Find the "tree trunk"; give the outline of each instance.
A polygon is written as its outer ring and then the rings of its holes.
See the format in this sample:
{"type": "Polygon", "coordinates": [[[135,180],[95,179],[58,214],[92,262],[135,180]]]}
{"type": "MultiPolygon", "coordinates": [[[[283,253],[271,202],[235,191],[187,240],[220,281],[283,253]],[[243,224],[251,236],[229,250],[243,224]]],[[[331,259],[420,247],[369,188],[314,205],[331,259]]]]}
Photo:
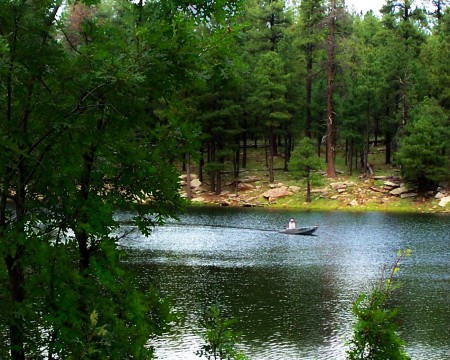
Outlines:
{"type": "Polygon", "coordinates": [[[222,171],[218,169],[216,178],[217,182],[216,183],[215,194],[218,195],[222,192],[222,171]]]}
{"type": "Polygon", "coordinates": [[[368,160],[369,148],[369,136],[370,116],[370,97],[368,98],[367,109],[366,119],[365,130],[365,139],[364,158],[364,162],[363,164],[366,175],[367,177],[367,172],[369,168],[368,160]]]}
{"type": "Polygon", "coordinates": [[[306,182],[307,187],[306,198],[306,202],[310,203],[311,201],[311,186],[310,173],[310,169],[308,165],[307,172],[307,184],[306,182]]]}
{"type": "Polygon", "coordinates": [[[385,164],[387,165],[391,164],[391,149],[392,149],[391,145],[392,139],[391,135],[388,130],[385,135],[385,164]]]}
{"type": "Polygon", "coordinates": [[[242,168],[245,169],[247,165],[247,132],[244,132],[243,137],[243,149],[242,164],[242,168]]]}
{"type": "Polygon", "coordinates": [[[234,180],[235,190],[234,188],[236,195],[238,192],[239,177],[240,169],[240,139],[238,136],[237,143],[237,147],[234,156],[233,166],[234,174],[234,180]]]}
{"type": "Polygon", "coordinates": [[[10,347],[11,359],[14,360],[25,360],[25,352],[24,348],[25,344],[24,321],[20,315],[22,305],[25,299],[25,292],[24,288],[25,282],[24,270],[21,264],[22,256],[24,250],[23,246],[20,245],[16,247],[16,251],[14,256],[8,255],[5,260],[7,269],[13,308],[11,318],[9,324],[10,347]]]}
{"type": "Polygon", "coordinates": [[[330,179],[336,177],[335,165],[334,164],[335,143],[334,105],[333,101],[334,89],[335,65],[335,47],[336,39],[335,35],[336,11],[336,1],[333,0],[331,13],[329,19],[328,51],[328,70],[327,93],[327,121],[326,144],[327,175],[330,179]]]}
{"type": "Polygon", "coordinates": [[[192,199],[192,193],[190,184],[191,182],[191,177],[190,158],[190,154],[187,153],[185,156],[186,160],[185,159],[186,169],[186,189],[187,199],[192,199]]]}
{"type": "Polygon", "coordinates": [[[354,141],[352,138],[349,143],[348,156],[347,155],[348,163],[348,174],[351,175],[352,175],[353,169],[353,157],[354,145],[354,141]]]}
{"type": "Polygon", "coordinates": [[[284,149],[284,171],[288,171],[288,163],[290,159],[291,149],[291,136],[285,136],[284,149]]]}
{"type": "Polygon", "coordinates": [[[273,135],[271,129],[269,132],[269,155],[268,159],[269,177],[269,182],[272,183],[274,182],[274,146],[276,146],[272,143],[275,141],[275,137],[273,135]]]}
{"type": "Polygon", "coordinates": [[[312,79],[313,73],[312,75],[313,57],[313,46],[310,42],[307,46],[307,55],[306,73],[307,71],[306,78],[306,114],[305,135],[310,138],[312,137],[311,128],[311,113],[312,91],[312,79]]]}

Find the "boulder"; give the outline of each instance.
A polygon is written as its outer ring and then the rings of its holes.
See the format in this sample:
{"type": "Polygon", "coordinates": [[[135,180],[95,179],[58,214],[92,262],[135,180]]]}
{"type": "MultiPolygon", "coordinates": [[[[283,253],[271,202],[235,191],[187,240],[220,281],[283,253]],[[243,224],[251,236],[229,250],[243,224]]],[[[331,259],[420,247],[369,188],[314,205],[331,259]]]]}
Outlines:
{"type": "Polygon", "coordinates": [[[330,183],[330,187],[331,186],[333,190],[337,191],[339,189],[345,189],[346,187],[345,183],[339,183],[341,182],[337,183],[337,182],[335,183],[330,183]]]}
{"type": "Polygon", "coordinates": [[[270,200],[270,199],[274,199],[284,197],[293,195],[293,192],[290,191],[284,186],[285,187],[275,188],[268,190],[261,195],[263,197],[270,200]]]}
{"type": "Polygon", "coordinates": [[[440,201],[438,205],[438,206],[442,207],[446,207],[450,202],[450,196],[445,196],[447,197],[443,197],[440,201]]]}
{"type": "Polygon", "coordinates": [[[199,179],[197,178],[195,178],[191,180],[190,185],[191,188],[197,188],[201,186],[201,183],[199,179]]]}
{"type": "Polygon", "coordinates": [[[400,187],[393,190],[389,192],[391,195],[395,195],[398,196],[402,194],[406,193],[410,190],[408,188],[404,186],[400,186],[400,187]]]}
{"type": "Polygon", "coordinates": [[[245,183],[257,182],[261,180],[260,178],[253,176],[250,176],[246,177],[244,179],[240,180],[240,182],[245,183]]]}
{"type": "Polygon", "coordinates": [[[399,196],[403,199],[406,198],[412,198],[417,196],[419,194],[415,193],[404,193],[399,196]]]}
{"type": "Polygon", "coordinates": [[[238,189],[241,191],[246,191],[253,190],[255,189],[255,185],[254,185],[250,183],[239,183],[238,185],[238,189]]]}
{"type": "Polygon", "coordinates": [[[435,199],[441,199],[445,197],[445,194],[441,192],[439,192],[435,195],[435,199]]]}
{"type": "Polygon", "coordinates": [[[293,192],[296,193],[300,191],[301,189],[300,187],[296,186],[289,186],[288,190],[293,192]]]}
{"type": "Polygon", "coordinates": [[[396,188],[400,187],[400,185],[391,181],[385,181],[384,184],[384,186],[392,188],[396,188]]]}
{"type": "Polygon", "coordinates": [[[352,207],[357,206],[359,205],[359,204],[357,200],[355,199],[354,199],[347,205],[354,206],[352,207]]]}

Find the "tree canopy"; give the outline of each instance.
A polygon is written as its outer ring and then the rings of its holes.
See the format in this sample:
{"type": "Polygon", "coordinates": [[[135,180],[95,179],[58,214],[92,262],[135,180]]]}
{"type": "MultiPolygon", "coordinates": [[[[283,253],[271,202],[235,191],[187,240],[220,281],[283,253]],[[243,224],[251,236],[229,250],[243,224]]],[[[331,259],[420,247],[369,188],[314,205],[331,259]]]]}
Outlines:
{"type": "Polygon", "coordinates": [[[284,156],[284,171],[289,171],[289,157],[308,165],[306,174],[317,167],[308,163],[313,151],[327,164],[329,178],[335,176],[335,153],[345,147],[350,174],[353,170],[352,157],[361,156],[367,170],[370,144],[384,145],[387,163],[394,161],[401,169],[405,178],[425,191],[449,180],[449,118],[450,114],[449,65],[450,11],[446,1],[434,1],[425,9],[420,1],[386,1],[379,16],[349,13],[343,1],[302,1],[299,6],[279,0],[238,1],[234,0],[184,2],[176,0],[159,1],[87,0],[82,2],[7,0],[0,2],[0,250],[2,260],[0,268],[2,310],[0,314],[1,358],[38,358],[45,353],[48,358],[153,358],[147,340],[161,331],[170,319],[167,305],[154,290],[141,292],[122,268],[117,241],[121,230],[114,213],[120,208],[131,211],[134,224],[145,234],[168,218],[176,216],[184,205],[179,193],[180,164],[191,158],[208,174],[212,192],[220,193],[225,165],[232,163],[236,184],[241,166],[245,168],[248,140],[265,147],[269,182],[275,181],[274,157],[284,156]],[[306,136],[311,139],[298,148],[298,140],[306,136]]]}

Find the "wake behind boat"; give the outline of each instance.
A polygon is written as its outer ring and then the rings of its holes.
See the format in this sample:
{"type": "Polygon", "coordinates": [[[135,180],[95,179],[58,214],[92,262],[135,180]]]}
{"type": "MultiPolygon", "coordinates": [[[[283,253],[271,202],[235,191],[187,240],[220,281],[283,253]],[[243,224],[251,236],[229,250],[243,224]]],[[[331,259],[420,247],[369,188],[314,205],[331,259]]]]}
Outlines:
{"type": "Polygon", "coordinates": [[[293,235],[311,235],[315,233],[319,226],[317,225],[315,226],[304,227],[292,228],[287,228],[280,231],[279,232],[281,233],[293,235]]]}

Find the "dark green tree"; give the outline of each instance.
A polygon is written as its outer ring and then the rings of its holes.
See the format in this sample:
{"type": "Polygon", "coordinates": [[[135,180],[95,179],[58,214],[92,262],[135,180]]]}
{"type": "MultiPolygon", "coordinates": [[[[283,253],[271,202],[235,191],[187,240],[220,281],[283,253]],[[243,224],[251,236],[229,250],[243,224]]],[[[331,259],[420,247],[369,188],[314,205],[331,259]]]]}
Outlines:
{"type": "Polygon", "coordinates": [[[291,118],[291,114],[287,111],[286,100],[286,87],[283,63],[278,53],[271,51],[262,54],[256,67],[254,74],[254,83],[255,87],[254,91],[249,99],[249,101],[252,106],[252,113],[260,121],[265,134],[265,138],[269,140],[268,146],[269,150],[268,158],[269,178],[270,183],[274,181],[274,161],[276,142],[276,135],[283,129],[283,125],[291,118]]]}
{"type": "MultiPolygon", "coordinates": [[[[177,172],[174,162],[183,158],[186,126],[180,116],[181,92],[203,71],[198,61],[205,47],[195,30],[202,18],[199,13],[175,3],[114,2],[114,8],[97,6],[91,2],[88,11],[81,11],[76,23],[73,16],[57,16],[62,2],[5,1],[0,3],[0,68],[1,108],[0,135],[2,139],[0,157],[0,244],[3,305],[1,309],[1,334],[8,334],[7,341],[2,342],[1,357],[21,360],[40,357],[43,351],[50,358],[152,358],[152,349],[146,346],[149,338],[161,331],[167,318],[167,307],[154,290],[142,294],[121,266],[116,234],[119,225],[113,213],[119,208],[130,209],[135,214],[134,222],[142,232],[148,233],[154,225],[176,215],[180,208],[177,172]],[[91,318],[93,313],[99,314],[94,327],[91,318]]],[[[215,13],[225,18],[224,6],[215,7],[202,4],[203,17],[215,13]]]]}
{"type": "Polygon", "coordinates": [[[307,137],[304,137],[293,150],[291,159],[289,163],[289,168],[292,173],[301,177],[305,177],[306,189],[306,202],[311,202],[311,183],[314,182],[318,183],[320,178],[315,172],[321,168],[321,162],[319,157],[317,156],[314,145],[311,139],[307,137]]]}
{"type": "Polygon", "coordinates": [[[308,1],[301,1],[299,9],[298,30],[299,34],[299,45],[304,55],[304,59],[306,71],[305,82],[305,133],[307,137],[312,137],[313,97],[313,84],[321,70],[317,63],[318,59],[317,53],[321,51],[325,35],[322,22],[326,14],[325,1],[308,1]]]}
{"type": "Polygon", "coordinates": [[[397,160],[401,167],[404,179],[418,186],[419,190],[431,190],[435,189],[440,181],[445,181],[449,178],[450,172],[449,158],[450,138],[450,130],[448,116],[434,99],[426,99],[414,111],[411,121],[405,128],[407,134],[402,140],[400,144],[400,148],[397,154],[397,160]]]}

